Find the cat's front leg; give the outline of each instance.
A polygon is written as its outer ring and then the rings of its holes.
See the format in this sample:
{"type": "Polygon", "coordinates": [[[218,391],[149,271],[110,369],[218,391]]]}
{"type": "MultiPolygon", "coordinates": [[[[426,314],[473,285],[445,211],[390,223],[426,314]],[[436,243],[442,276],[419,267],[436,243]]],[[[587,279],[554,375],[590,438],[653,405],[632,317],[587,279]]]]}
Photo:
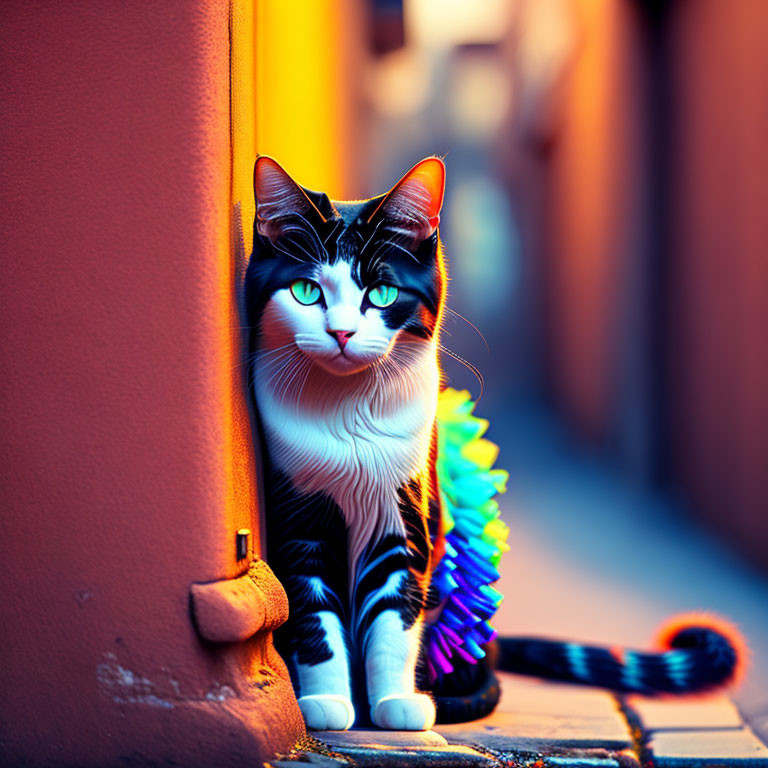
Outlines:
{"type": "Polygon", "coordinates": [[[415,692],[415,671],[420,645],[422,626],[421,619],[409,627],[404,624],[399,610],[385,610],[372,623],[366,649],[365,661],[369,703],[372,722],[380,728],[400,730],[425,730],[431,728],[435,721],[435,707],[429,695],[415,692]]]}
{"type": "Polygon", "coordinates": [[[307,495],[298,492],[284,479],[276,488],[268,514],[268,547],[270,562],[285,588],[289,599],[290,620],[276,634],[279,649],[290,666],[299,705],[308,728],[319,730],[346,730],[354,724],[355,714],[352,702],[347,635],[343,620],[346,604],[342,597],[347,587],[346,554],[346,529],[339,509],[329,498],[321,494],[307,495]]]}
{"type": "Polygon", "coordinates": [[[435,706],[429,696],[415,691],[415,674],[420,647],[430,556],[430,545],[420,483],[413,483],[402,490],[400,509],[407,538],[390,536],[376,546],[367,562],[372,563],[363,569],[359,592],[365,595],[359,614],[363,624],[363,646],[368,697],[372,722],[380,728],[404,730],[423,730],[431,728],[435,721],[435,706]]]}
{"type": "Polygon", "coordinates": [[[301,649],[296,654],[293,661],[298,685],[298,703],[308,728],[318,730],[347,730],[354,724],[355,716],[351,695],[347,651],[343,628],[338,615],[331,611],[320,611],[311,615],[311,621],[315,623],[310,632],[306,632],[304,627],[305,640],[302,644],[316,652],[319,646],[327,648],[330,656],[322,661],[309,660],[309,664],[302,662],[301,649]]]}

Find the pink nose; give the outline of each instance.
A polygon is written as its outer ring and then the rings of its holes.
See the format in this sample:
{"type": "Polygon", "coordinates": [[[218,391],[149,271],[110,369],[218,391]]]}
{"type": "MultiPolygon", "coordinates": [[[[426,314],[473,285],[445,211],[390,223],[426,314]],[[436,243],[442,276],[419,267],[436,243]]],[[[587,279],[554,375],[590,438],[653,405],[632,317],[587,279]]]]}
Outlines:
{"type": "Polygon", "coordinates": [[[328,333],[336,339],[342,350],[343,350],[350,338],[354,335],[355,331],[350,331],[328,330],[328,333]]]}

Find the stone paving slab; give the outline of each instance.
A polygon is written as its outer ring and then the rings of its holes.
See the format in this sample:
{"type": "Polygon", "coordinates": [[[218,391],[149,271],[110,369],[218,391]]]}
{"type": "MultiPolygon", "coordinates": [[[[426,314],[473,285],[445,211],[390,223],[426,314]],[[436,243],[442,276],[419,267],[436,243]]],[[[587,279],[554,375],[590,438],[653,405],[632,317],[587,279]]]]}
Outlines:
{"type": "Polygon", "coordinates": [[[634,754],[624,754],[606,758],[597,756],[584,755],[586,756],[572,755],[561,757],[548,756],[543,758],[541,762],[543,768],[640,768],[640,764],[637,758],[634,754]]]}
{"type": "Polygon", "coordinates": [[[758,737],[762,739],[764,743],[768,744],[768,711],[752,714],[748,719],[748,724],[753,730],[758,737]]]}
{"type": "Polygon", "coordinates": [[[576,686],[558,685],[534,682],[509,674],[498,674],[502,692],[499,706],[493,714],[484,719],[468,723],[435,726],[435,730],[452,743],[481,746],[500,753],[529,752],[551,753],[560,748],[593,748],[619,751],[632,746],[632,737],[628,726],[614,698],[605,692],[576,686]]]}
{"type": "Polygon", "coordinates": [[[613,696],[603,691],[583,687],[542,682],[500,672],[499,677],[502,693],[498,709],[487,718],[469,723],[436,726],[435,730],[447,739],[450,744],[462,744],[485,750],[499,759],[503,765],[569,768],[611,768],[640,767],[632,748],[632,734],[613,696]]]}
{"type": "Polygon", "coordinates": [[[628,727],[616,711],[613,717],[604,719],[540,714],[536,715],[523,715],[518,713],[498,712],[487,718],[472,723],[436,726],[436,730],[451,743],[485,746],[495,751],[506,752],[524,750],[546,751],[556,747],[569,747],[596,748],[620,750],[631,746],[632,740],[628,727]]]}
{"type": "Polygon", "coordinates": [[[313,768],[349,768],[350,764],[348,760],[340,756],[336,758],[311,752],[307,752],[292,759],[288,758],[284,759],[274,760],[264,764],[264,768],[299,768],[302,766],[313,766],[313,768]]]}
{"type": "Polygon", "coordinates": [[[447,740],[441,735],[433,731],[388,731],[368,729],[354,729],[347,731],[310,731],[310,735],[324,742],[332,747],[339,746],[364,746],[369,745],[395,747],[442,747],[448,744],[447,740]]]}
{"type": "Polygon", "coordinates": [[[546,682],[506,673],[497,673],[502,689],[502,701],[500,708],[507,712],[519,712],[527,715],[538,714],[603,718],[611,718],[616,714],[617,708],[614,697],[606,691],[589,687],[546,682]]]}
{"type": "Polygon", "coordinates": [[[333,750],[346,758],[357,768],[431,768],[502,768],[502,764],[494,758],[462,745],[419,747],[393,747],[368,745],[364,746],[335,746],[333,750]]]}
{"type": "Polygon", "coordinates": [[[720,695],[675,699],[667,698],[663,699],[637,696],[627,697],[626,704],[637,717],[646,733],[664,730],[717,729],[741,728],[744,724],[741,715],[735,706],[727,697],[720,695]]]}
{"type": "Polygon", "coordinates": [[[768,768],[768,750],[747,726],[740,729],[714,730],[664,731],[657,733],[648,744],[648,749],[656,768],[736,768],[742,766],[749,768],[768,768]]]}

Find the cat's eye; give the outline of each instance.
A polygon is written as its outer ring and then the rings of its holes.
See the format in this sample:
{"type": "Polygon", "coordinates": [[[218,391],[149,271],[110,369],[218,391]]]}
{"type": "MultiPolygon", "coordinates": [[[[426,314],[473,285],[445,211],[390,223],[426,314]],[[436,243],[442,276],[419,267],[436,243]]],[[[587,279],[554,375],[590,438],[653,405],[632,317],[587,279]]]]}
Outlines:
{"type": "Polygon", "coordinates": [[[300,304],[307,305],[311,305],[316,303],[322,298],[322,292],[320,287],[315,283],[309,280],[303,279],[299,279],[290,284],[290,288],[292,295],[300,304]]]}
{"type": "Polygon", "coordinates": [[[382,308],[387,307],[394,303],[398,296],[398,288],[391,285],[381,284],[370,289],[367,295],[368,301],[375,307],[382,308]]]}

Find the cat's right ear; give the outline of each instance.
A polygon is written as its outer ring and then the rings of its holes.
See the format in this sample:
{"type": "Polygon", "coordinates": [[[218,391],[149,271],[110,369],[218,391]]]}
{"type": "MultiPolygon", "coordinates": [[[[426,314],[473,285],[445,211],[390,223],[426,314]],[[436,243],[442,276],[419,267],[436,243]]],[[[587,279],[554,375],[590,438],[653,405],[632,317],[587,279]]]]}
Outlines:
{"type": "Polygon", "coordinates": [[[389,230],[401,238],[410,248],[414,249],[437,230],[439,222],[445,187],[445,166],[439,157],[431,157],[423,160],[410,169],[403,177],[385,196],[370,218],[369,222],[379,217],[384,218],[389,230]]]}
{"type": "Polygon", "coordinates": [[[275,160],[267,156],[258,156],[254,169],[254,191],[256,206],[256,231],[274,243],[283,233],[284,225],[290,225],[290,217],[299,216],[313,223],[319,223],[325,221],[324,217],[302,189],[275,160]]]}

